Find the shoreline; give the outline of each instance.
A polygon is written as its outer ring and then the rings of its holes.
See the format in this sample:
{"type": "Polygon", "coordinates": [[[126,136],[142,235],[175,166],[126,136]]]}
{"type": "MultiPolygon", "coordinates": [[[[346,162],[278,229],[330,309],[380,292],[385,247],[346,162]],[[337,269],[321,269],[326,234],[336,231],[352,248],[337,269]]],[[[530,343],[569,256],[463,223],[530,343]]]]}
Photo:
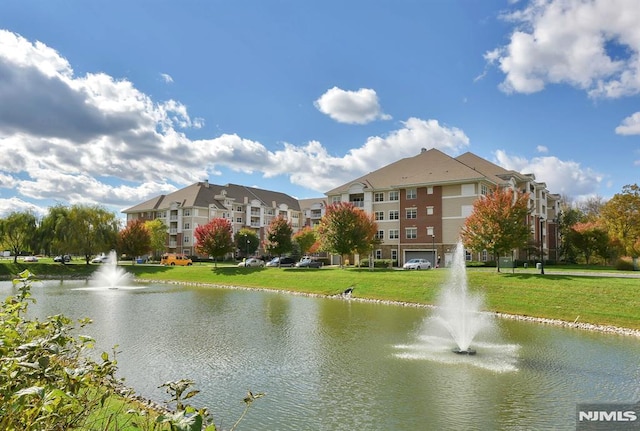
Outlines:
{"type": "MultiPolygon", "coordinates": [[[[223,285],[212,283],[184,282],[176,281],[161,281],[145,279],[135,279],[136,282],[150,283],[157,282],[170,284],[198,286],[228,289],[245,290],[254,290],[321,298],[355,301],[369,303],[376,303],[386,305],[391,305],[420,308],[435,309],[436,305],[387,300],[380,300],[368,298],[354,297],[350,294],[327,295],[305,292],[301,292],[278,289],[251,287],[235,285],[223,285]]],[[[636,337],[640,338],[640,329],[636,329],[621,327],[610,325],[602,325],[578,321],[579,315],[574,322],[557,319],[505,313],[490,311],[483,312],[499,318],[562,327],[602,333],[636,337]]]]}

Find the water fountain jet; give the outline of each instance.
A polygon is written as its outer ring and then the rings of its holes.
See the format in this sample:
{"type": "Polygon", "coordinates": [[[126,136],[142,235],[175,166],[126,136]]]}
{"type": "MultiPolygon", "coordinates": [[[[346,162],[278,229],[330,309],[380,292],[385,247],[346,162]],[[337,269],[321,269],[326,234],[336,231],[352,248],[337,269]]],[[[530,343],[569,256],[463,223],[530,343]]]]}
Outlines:
{"type": "Polygon", "coordinates": [[[433,323],[445,329],[455,344],[452,350],[455,354],[475,355],[476,351],[470,347],[476,336],[479,332],[491,328],[492,322],[489,316],[481,311],[483,307],[484,299],[480,293],[473,294],[468,291],[464,248],[461,242],[458,242],[453,257],[448,280],[443,287],[433,319],[433,323]]]}
{"type": "Polygon", "coordinates": [[[117,266],[117,257],[116,252],[112,250],[109,254],[107,260],[95,273],[92,278],[92,283],[101,288],[116,289],[130,285],[132,279],[132,275],[122,268],[117,266]]]}

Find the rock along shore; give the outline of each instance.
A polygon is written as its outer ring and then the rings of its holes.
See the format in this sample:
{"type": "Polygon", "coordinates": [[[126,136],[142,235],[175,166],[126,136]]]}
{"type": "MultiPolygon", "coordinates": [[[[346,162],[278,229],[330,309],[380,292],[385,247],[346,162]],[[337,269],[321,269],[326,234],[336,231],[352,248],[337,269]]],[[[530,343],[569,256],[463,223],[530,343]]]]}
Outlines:
{"type": "MultiPolygon", "coordinates": [[[[579,322],[579,316],[573,322],[557,319],[553,319],[522,315],[518,315],[495,312],[486,312],[500,318],[523,321],[527,322],[557,326],[582,330],[594,331],[627,336],[640,337],[640,330],[608,325],[600,325],[583,322],[579,322]]],[[[162,281],[163,283],[184,285],[205,286],[219,288],[276,292],[284,294],[324,298],[346,300],[371,303],[433,309],[436,305],[395,301],[353,297],[351,293],[347,294],[327,295],[311,293],[290,291],[277,289],[261,288],[231,285],[226,285],[169,281],[162,281]]],[[[141,279],[135,281],[144,282],[155,282],[155,280],[149,280],[141,279]]]]}

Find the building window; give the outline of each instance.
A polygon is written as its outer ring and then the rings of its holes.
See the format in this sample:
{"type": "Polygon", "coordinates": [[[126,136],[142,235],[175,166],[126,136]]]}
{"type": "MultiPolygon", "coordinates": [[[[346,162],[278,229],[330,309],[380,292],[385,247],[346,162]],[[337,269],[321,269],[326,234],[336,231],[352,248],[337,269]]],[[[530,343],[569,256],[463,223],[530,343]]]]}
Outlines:
{"type": "Polygon", "coordinates": [[[416,239],[417,237],[417,229],[416,227],[413,227],[409,228],[405,228],[405,235],[406,239],[416,239]]]}
{"type": "Polygon", "coordinates": [[[190,229],[190,223],[184,223],[184,225],[183,229],[187,230],[190,229]]]}
{"type": "Polygon", "coordinates": [[[378,249],[376,249],[375,252],[375,258],[378,259],[382,259],[382,250],[378,249]]]}
{"type": "Polygon", "coordinates": [[[375,193],[374,194],[374,202],[383,202],[384,200],[384,193],[382,192],[377,192],[375,193]]]}
{"type": "Polygon", "coordinates": [[[426,214],[429,215],[433,215],[434,213],[434,207],[432,206],[428,206],[426,209],[426,214]]]}
{"type": "Polygon", "coordinates": [[[389,213],[389,219],[392,220],[398,220],[399,218],[399,210],[390,210],[389,213]]]}
{"type": "Polygon", "coordinates": [[[434,227],[427,227],[427,235],[428,237],[432,237],[434,234],[434,227]]]}
{"type": "Polygon", "coordinates": [[[185,209],[183,213],[183,216],[188,217],[191,215],[190,209],[185,209]]]}
{"type": "Polygon", "coordinates": [[[472,261],[472,256],[470,251],[465,249],[465,260],[468,261],[472,261]]]}
{"type": "Polygon", "coordinates": [[[433,187],[431,186],[429,187],[427,187],[427,194],[431,195],[432,193],[433,195],[433,187]]]}
{"type": "Polygon", "coordinates": [[[481,184],[480,189],[481,187],[481,195],[488,195],[489,190],[486,184],[481,184]]]}
{"type": "Polygon", "coordinates": [[[243,207],[241,206],[237,206],[236,209],[237,212],[241,212],[243,211],[243,207]]]}
{"type": "Polygon", "coordinates": [[[389,232],[389,239],[399,239],[399,229],[390,229],[389,232]]]}
{"type": "Polygon", "coordinates": [[[393,261],[397,261],[397,257],[398,251],[396,249],[392,249],[394,250],[391,250],[391,258],[393,261]]]}
{"type": "Polygon", "coordinates": [[[488,259],[488,254],[487,250],[483,250],[481,254],[481,258],[483,262],[486,262],[488,259]]]}
{"type": "Polygon", "coordinates": [[[237,219],[236,217],[236,223],[242,223],[243,221],[242,217],[238,217],[237,219]]]}
{"type": "Polygon", "coordinates": [[[463,184],[461,190],[462,197],[463,196],[471,196],[475,194],[475,185],[473,184],[463,184]]]}
{"type": "Polygon", "coordinates": [[[384,230],[378,230],[375,235],[375,239],[382,240],[384,239],[384,230]]]}
{"type": "Polygon", "coordinates": [[[399,199],[399,191],[390,191],[389,194],[389,201],[398,201],[399,199]]]}
{"type": "Polygon", "coordinates": [[[406,199],[408,200],[417,198],[417,192],[415,188],[410,188],[412,189],[406,189],[406,199]]]}
{"type": "Polygon", "coordinates": [[[375,220],[378,221],[384,220],[384,211],[376,211],[374,214],[375,220]]]}
{"type": "Polygon", "coordinates": [[[190,237],[185,235],[183,238],[183,243],[185,244],[189,244],[190,242],[190,237]]]}
{"type": "Polygon", "coordinates": [[[331,198],[331,202],[332,204],[336,203],[341,202],[341,197],[339,196],[332,196],[331,198]]]}
{"type": "Polygon", "coordinates": [[[406,219],[416,219],[417,217],[417,209],[415,208],[407,208],[406,211],[406,219]]]}
{"type": "Polygon", "coordinates": [[[473,205],[461,205],[461,216],[467,218],[465,217],[469,217],[473,212],[473,205]]]}

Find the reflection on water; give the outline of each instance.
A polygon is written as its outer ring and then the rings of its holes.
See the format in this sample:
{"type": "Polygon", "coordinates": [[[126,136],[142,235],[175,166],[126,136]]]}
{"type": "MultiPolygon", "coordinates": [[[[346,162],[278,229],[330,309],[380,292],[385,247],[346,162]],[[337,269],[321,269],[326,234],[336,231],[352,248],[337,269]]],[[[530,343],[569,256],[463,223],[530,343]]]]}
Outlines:
{"type": "MultiPolygon", "coordinates": [[[[640,339],[513,321],[499,321],[502,341],[476,345],[476,356],[461,356],[433,347],[444,345],[422,330],[431,312],[426,309],[317,298],[259,291],[220,289],[170,285],[134,285],[135,289],[94,289],[88,282],[49,282],[35,285],[32,291],[38,302],[30,307],[32,315],[43,316],[61,313],[73,318],[90,317],[95,323],[82,330],[98,340],[98,353],[118,344],[119,374],[141,395],[163,402],[167,395],[157,387],[167,381],[190,377],[202,392],[192,400],[195,405],[208,407],[220,427],[228,430],[243,411],[242,399],[248,389],[267,395],[254,404],[241,425],[241,429],[317,430],[518,429],[574,429],[576,402],[638,402],[640,339]]],[[[0,283],[0,292],[6,296],[15,290],[10,283],[0,283]]]]}

